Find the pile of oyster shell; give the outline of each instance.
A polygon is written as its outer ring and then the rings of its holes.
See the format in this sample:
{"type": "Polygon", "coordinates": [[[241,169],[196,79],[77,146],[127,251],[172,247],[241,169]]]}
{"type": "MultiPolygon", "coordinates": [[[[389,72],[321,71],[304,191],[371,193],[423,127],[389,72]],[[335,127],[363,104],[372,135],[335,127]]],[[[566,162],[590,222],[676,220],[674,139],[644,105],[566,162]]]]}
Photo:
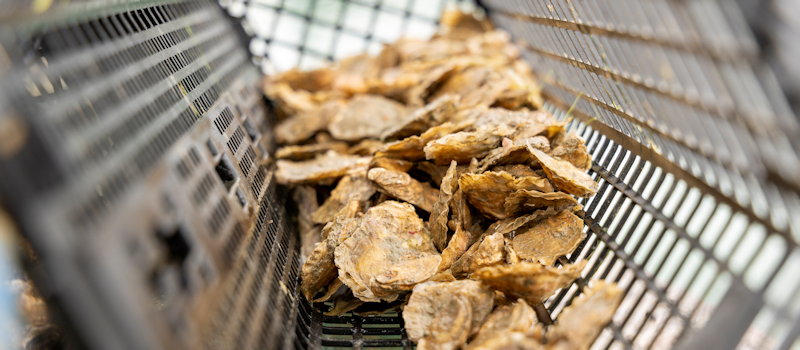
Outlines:
{"type": "Polygon", "coordinates": [[[599,185],[585,172],[591,167],[591,157],[579,135],[565,133],[565,124],[542,110],[538,85],[506,33],[493,29],[490,23],[462,13],[446,12],[439,33],[429,40],[402,39],[385,47],[375,58],[365,54],[341,60],[337,65],[306,72],[294,70],[266,78],[264,88],[280,119],[274,136],[281,147],[275,152],[277,182],[292,187],[292,198],[298,209],[298,227],[303,243],[302,292],[310,302],[334,301],[327,315],[341,315],[347,312],[366,315],[401,309],[409,338],[420,348],[518,349],[586,349],[610,319],[622,296],[616,285],[595,281],[561,313],[552,326],[542,302],[580,277],[587,261],[570,264],[566,257],[586,239],[576,197],[586,198],[595,194],[599,185]]]}

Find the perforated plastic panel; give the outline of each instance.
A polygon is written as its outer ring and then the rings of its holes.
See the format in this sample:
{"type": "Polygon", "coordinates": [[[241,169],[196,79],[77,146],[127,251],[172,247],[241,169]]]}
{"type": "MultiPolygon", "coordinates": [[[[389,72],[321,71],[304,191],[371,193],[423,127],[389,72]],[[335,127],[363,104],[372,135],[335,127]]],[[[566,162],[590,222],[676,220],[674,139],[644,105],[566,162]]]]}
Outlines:
{"type": "Polygon", "coordinates": [[[297,240],[288,227],[284,204],[265,161],[272,146],[269,121],[258,84],[262,78],[241,40],[242,35],[216,3],[201,1],[129,1],[109,2],[56,3],[42,14],[24,12],[4,19],[0,33],[3,54],[0,177],[3,205],[13,212],[41,259],[31,270],[43,293],[63,316],[83,346],[96,349],[169,349],[281,347],[282,333],[292,334],[296,310],[297,240]]]}

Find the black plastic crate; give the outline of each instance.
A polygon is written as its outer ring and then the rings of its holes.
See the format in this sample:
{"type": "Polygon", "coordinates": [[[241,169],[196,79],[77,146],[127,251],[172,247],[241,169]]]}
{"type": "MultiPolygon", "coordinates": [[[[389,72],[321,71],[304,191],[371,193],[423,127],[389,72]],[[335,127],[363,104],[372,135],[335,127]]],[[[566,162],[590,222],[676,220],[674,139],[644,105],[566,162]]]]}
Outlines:
{"type": "MultiPolygon", "coordinates": [[[[0,141],[0,196],[41,258],[28,269],[80,344],[88,348],[270,348],[371,347],[411,349],[400,315],[325,317],[298,293],[299,243],[285,205],[286,190],[273,183],[271,170],[260,163],[272,149],[271,118],[257,90],[262,75],[295,66],[310,68],[394,41],[400,33],[433,34],[444,2],[413,0],[274,0],[220,2],[157,0],[145,1],[55,3],[41,14],[14,3],[14,15],[1,16],[0,41],[7,59],[1,59],[0,135],[26,135],[0,141]]],[[[779,58],[794,47],[792,23],[778,12],[788,6],[785,2],[628,0],[602,1],[490,0],[457,4],[487,17],[522,43],[522,53],[544,84],[545,107],[586,140],[594,161],[590,174],[601,184],[597,196],[581,200],[588,237],[568,259],[590,261],[581,280],[544,302],[554,319],[591,279],[616,280],[627,293],[619,311],[595,342],[595,348],[689,348],[796,349],[800,344],[800,285],[795,273],[800,267],[799,127],[796,112],[796,79],[779,58]]]]}

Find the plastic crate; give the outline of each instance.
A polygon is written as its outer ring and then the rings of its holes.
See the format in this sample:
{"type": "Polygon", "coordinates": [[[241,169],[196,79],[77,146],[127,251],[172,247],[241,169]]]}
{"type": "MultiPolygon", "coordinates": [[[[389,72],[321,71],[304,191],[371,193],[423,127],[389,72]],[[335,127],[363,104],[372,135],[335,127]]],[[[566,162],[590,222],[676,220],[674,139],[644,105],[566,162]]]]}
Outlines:
{"type": "MultiPolygon", "coordinates": [[[[285,205],[286,191],[272,182],[272,171],[260,164],[274,146],[270,134],[272,122],[257,90],[261,75],[251,61],[269,73],[296,65],[309,68],[365,50],[373,52],[402,34],[433,35],[443,2],[412,0],[221,1],[221,5],[202,1],[147,0],[143,1],[47,3],[12,2],[0,25],[0,136],[0,197],[40,256],[27,268],[72,335],[83,347],[101,349],[208,349],[353,347],[412,348],[399,315],[325,317],[298,293],[299,243],[285,205]]],[[[800,266],[799,127],[796,115],[796,78],[779,58],[793,47],[791,18],[779,14],[787,2],[627,0],[603,1],[489,0],[459,5],[478,10],[523,43],[523,55],[544,82],[545,108],[560,119],[580,94],[568,128],[584,137],[594,160],[591,173],[601,185],[596,197],[581,200],[587,238],[568,259],[590,261],[581,280],[544,302],[554,319],[591,279],[616,280],[627,294],[613,320],[598,337],[593,348],[790,349],[800,347],[800,266]]]]}

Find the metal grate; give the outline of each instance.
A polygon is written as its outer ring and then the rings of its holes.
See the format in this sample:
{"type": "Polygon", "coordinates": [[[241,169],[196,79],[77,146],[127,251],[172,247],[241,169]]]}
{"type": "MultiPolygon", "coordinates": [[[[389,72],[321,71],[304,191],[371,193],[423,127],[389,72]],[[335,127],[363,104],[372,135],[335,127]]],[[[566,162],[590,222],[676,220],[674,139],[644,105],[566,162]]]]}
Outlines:
{"type": "Polygon", "coordinates": [[[214,121],[215,125],[220,133],[224,133],[233,120],[233,115],[230,109],[225,109],[214,121]]]}
{"type": "MultiPolygon", "coordinates": [[[[800,327],[797,321],[800,284],[788,276],[800,266],[798,177],[798,122],[775,79],[760,59],[761,47],[736,3],[711,0],[685,1],[486,1],[479,6],[494,22],[522,43],[524,56],[544,82],[548,110],[565,120],[564,113],[580,95],[568,127],[583,136],[595,158],[591,173],[602,184],[599,194],[581,204],[588,237],[568,260],[591,260],[581,280],[545,302],[554,318],[593,277],[618,281],[627,295],[613,321],[596,341],[596,348],[669,348],[673,346],[727,348],[790,348],[796,342],[800,327]],[[724,332],[726,339],[713,337],[724,332]]],[[[317,17],[316,8],[322,0],[289,4],[227,3],[229,13],[245,15],[243,23],[253,38],[250,48],[267,72],[298,66],[309,69],[344,56],[340,52],[376,51],[369,43],[378,37],[373,22],[388,5],[344,0],[328,19],[317,17]],[[349,6],[369,8],[367,25],[359,32],[347,27],[346,11],[349,6]],[[318,25],[334,31],[321,47],[313,42],[318,25]],[[296,37],[286,38],[278,27],[299,21],[296,37]],[[359,45],[348,46],[334,39],[345,35],[360,36],[359,45]]],[[[301,304],[296,347],[411,347],[401,339],[365,339],[369,335],[385,332],[403,334],[395,328],[362,328],[374,320],[402,328],[400,317],[324,317],[313,306],[301,304]]]]}
{"type": "MultiPolygon", "coordinates": [[[[274,145],[269,131],[273,116],[266,113],[255,87],[261,78],[247,61],[252,58],[265,72],[314,67],[363,51],[374,53],[403,35],[428,36],[434,33],[444,1],[395,0],[222,1],[222,5],[244,31],[234,30],[214,2],[154,0],[115,3],[84,1],[61,3],[39,15],[0,16],[1,71],[0,126],[28,136],[9,156],[7,141],[0,141],[0,194],[43,259],[36,275],[45,295],[54,300],[88,348],[272,348],[371,347],[411,349],[400,315],[326,317],[298,294],[299,243],[283,201],[287,193],[273,182],[272,170],[263,162],[274,145]],[[169,246],[191,246],[188,255],[169,246]],[[250,56],[237,38],[249,45],[250,56]]],[[[718,1],[484,0],[476,7],[523,44],[523,54],[544,82],[545,107],[585,139],[594,159],[591,174],[601,185],[596,197],[581,200],[587,238],[567,260],[590,260],[583,277],[544,303],[555,319],[591,279],[615,280],[625,289],[625,298],[614,318],[597,339],[593,348],[797,348],[800,334],[800,248],[799,122],[781,89],[791,85],[766,53],[783,53],[778,41],[766,48],[761,38],[770,28],[754,22],[738,5],[768,8],[770,13],[786,4],[718,1]],[[570,117],[563,113],[578,99],[570,117]]],[[[17,13],[28,7],[12,4],[17,13]]]]}
{"type": "MultiPolygon", "coordinates": [[[[690,347],[730,348],[755,345],[760,348],[790,348],[798,335],[797,308],[798,286],[785,275],[798,268],[797,257],[800,228],[795,220],[800,211],[796,182],[798,124],[770,72],[759,65],[758,47],[739,9],[731,2],[705,1],[620,1],[609,3],[590,1],[514,2],[484,1],[491,20],[524,42],[524,56],[546,83],[543,93],[553,108],[565,110],[580,96],[573,115],[583,123],[576,127],[590,143],[595,157],[594,172],[603,180],[600,192],[586,204],[585,224],[592,234],[579,254],[595,261],[589,275],[615,279],[627,285],[627,296],[606,336],[597,341],[629,347],[669,347],[676,341],[690,347]],[[724,329],[726,341],[713,337],[724,329]]],[[[562,291],[548,307],[556,312],[575,291],[562,291]]]]}
{"type": "MultiPolygon", "coordinates": [[[[251,325],[253,329],[267,323],[294,327],[292,312],[265,319],[265,312],[295,296],[273,286],[294,286],[297,266],[297,244],[285,226],[286,218],[266,160],[272,143],[266,135],[270,125],[257,85],[261,76],[238,39],[241,33],[215,3],[191,0],[104,1],[49,2],[48,8],[22,6],[11,16],[4,12],[1,23],[0,126],[3,132],[25,136],[10,149],[4,138],[0,163],[0,195],[30,240],[42,260],[31,270],[46,296],[65,317],[83,347],[101,349],[192,349],[233,344],[227,329],[213,332],[218,322],[251,325]],[[241,320],[243,306],[253,314],[247,322],[241,320]],[[244,306],[241,295],[258,303],[244,306]],[[263,299],[278,300],[268,305],[259,303],[263,299]]],[[[241,344],[260,349],[266,342],[254,340],[241,344]]],[[[280,331],[267,329],[272,340],[280,331]]]]}

